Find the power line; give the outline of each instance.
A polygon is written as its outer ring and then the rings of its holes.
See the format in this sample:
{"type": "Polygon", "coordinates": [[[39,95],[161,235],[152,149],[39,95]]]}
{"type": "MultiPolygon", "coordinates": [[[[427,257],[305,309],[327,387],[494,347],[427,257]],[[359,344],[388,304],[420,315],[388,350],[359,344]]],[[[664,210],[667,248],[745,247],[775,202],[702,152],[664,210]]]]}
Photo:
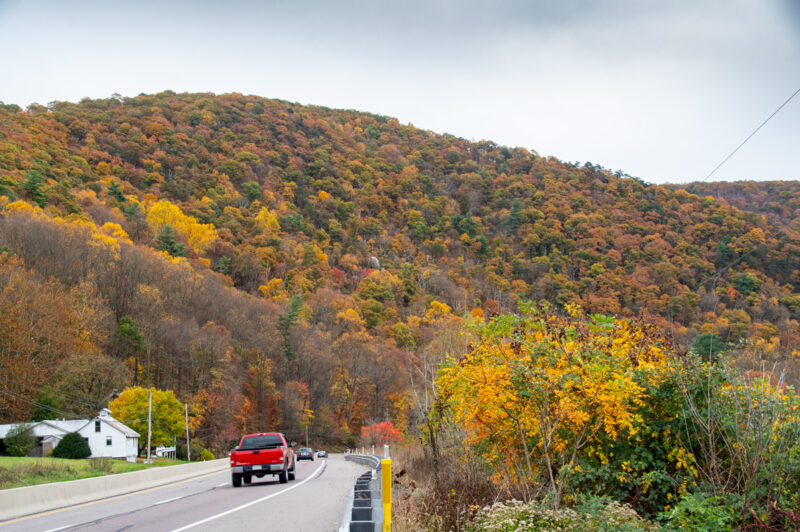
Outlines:
{"type": "Polygon", "coordinates": [[[49,411],[60,414],[64,417],[67,417],[77,419],[81,419],[80,416],[75,415],[53,407],[43,404],[37,402],[29,399],[19,394],[1,386],[0,387],[0,392],[11,396],[16,398],[16,399],[49,411]]]}
{"type": "Polygon", "coordinates": [[[706,181],[726,162],[752,137],[772,118],[800,92],[800,88],[799,88],[765,120],[746,138],[701,181],[706,181]]]}
{"type": "MultiPolygon", "coordinates": [[[[85,407],[89,407],[93,410],[97,410],[97,405],[88,398],[79,396],[71,393],[57,390],[50,385],[48,395],[58,398],[65,402],[80,403],[85,407]]],[[[0,379],[2,379],[8,384],[18,387],[25,388],[38,394],[46,386],[18,375],[13,380],[7,376],[0,375],[0,379]]]]}
{"type": "Polygon", "coordinates": [[[713,274],[707,277],[707,278],[697,285],[693,292],[697,290],[706,283],[711,280],[717,277],[727,269],[742,261],[745,258],[755,252],[758,249],[754,247],[753,249],[727,264],[720,268],[713,274]]]}

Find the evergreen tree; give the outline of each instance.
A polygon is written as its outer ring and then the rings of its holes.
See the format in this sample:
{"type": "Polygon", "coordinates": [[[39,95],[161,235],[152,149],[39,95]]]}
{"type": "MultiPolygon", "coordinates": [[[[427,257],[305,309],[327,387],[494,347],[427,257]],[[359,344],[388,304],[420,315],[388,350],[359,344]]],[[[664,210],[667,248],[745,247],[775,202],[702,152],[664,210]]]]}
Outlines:
{"type": "Polygon", "coordinates": [[[26,174],[27,179],[23,184],[23,188],[30,199],[36,202],[40,207],[44,207],[47,202],[45,195],[41,188],[44,180],[40,172],[36,170],[29,170],[26,174]]]}
{"type": "Polygon", "coordinates": [[[290,341],[290,328],[298,323],[299,317],[299,313],[302,303],[301,297],[294,295],[289,300],[289,310],[284,314],[279,315],[278,320],[278,329],[283,339],[283,344],[282,349],[287,361],[293,361],[296,357],[296,352],[290,341]]]}
{"type": "Polygon", "coordinates": [[[56,396],[53,393],[52,389],[46,385],[40,391],[36,403],[37,403],[31,415],[31,421],[40,421],[54,418],[54,411],[61,407],[60,402],[56,396]]]}
{"type": "Polygon", "coordinates": [[[692,350],[704,359],[715,360],[717,355],[724,350],[725,344],[720,337],[712,333],[704,333],[696,336],[692,345],[692,350]]]}
{"type": "Polygon", "coordinates": [[[512,202],[511,210],[508,217],[501,223],[507,227],[513,232],[520,228],[522,224],[522,214],[521,216],[522,205],[520,201],[516,197],[512,202]]]}
{"type": "Polygon", "coordinates": [[[133,383],[138,385],[138,363],[139,355],[145,350],[144,337],[139,331],[138,324],[131,317],[123,316],[119,320],[114,339],[114,343],[120,358],[124,360],[132,359],[133,364],[133,383]]]}
{"type": "Polygon", "coordinates": [[[218,261],[217,267],[217,271],[223,274],[228,275],[230,270],[230,265],[231,259],[226,256],[222,256],[218,261]]]}
{"type": "Polygon", "coordinates": [[[132,220],[143,215],[139,204],[131,201],[128,201],[120,205],[120,208],[125,216],[127,220],[132,220]]]}
{"type": "Polygon", "coordinates": [[[116,181],[112,181],[108,188],[108,193],[114,198],[121,203],[125,203],[125,198],[122,189],[116,181]]]}
{"type": "Polygon", "coordinates": [[[188,255],[188,250],[186,250],[183,244],[176,241],[175,238],[174,231],[171,225],[168,224],[163,226],[162,233],[157,238],[156,249],[166,252],[175,257],[184,257],[188,255]]]}

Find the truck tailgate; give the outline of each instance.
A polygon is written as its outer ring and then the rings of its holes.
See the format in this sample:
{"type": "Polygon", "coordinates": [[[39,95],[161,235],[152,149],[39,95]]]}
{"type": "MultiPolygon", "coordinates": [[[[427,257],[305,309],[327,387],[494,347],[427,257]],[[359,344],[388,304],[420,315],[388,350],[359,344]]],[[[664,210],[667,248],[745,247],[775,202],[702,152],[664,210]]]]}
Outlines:
{"type": "Polygon", "coordinates": [[[272,449],[246,450],[234,451],[231,455],[231,461],[236,463],[236,465],[253,465],[264,464],[283,463],[284,457],[284,451],[280,448],[272,449]]]}

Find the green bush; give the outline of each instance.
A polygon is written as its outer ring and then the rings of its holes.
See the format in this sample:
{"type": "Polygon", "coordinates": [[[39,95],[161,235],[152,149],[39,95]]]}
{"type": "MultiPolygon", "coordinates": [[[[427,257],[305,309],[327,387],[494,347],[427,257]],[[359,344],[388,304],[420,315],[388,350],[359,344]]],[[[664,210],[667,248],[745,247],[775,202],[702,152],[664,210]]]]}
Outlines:
{"type": "Polygon", "coordinates": [[[715,532],[729,530],[736,516],[733,501],[706,493],[699,492],[685,495],[677,504],[674,509],[664,513],[662,517],[673,527],[679,530],[689,530],[697,532],[715,532]]]}
{"type": "Polygon", "coordinates": [[[76,432],[72,432],[65,435],[54,449],[52,456],[57,458],[80,459],[84,459],[91,456],[91,451],[86,440],[76,432]]]}
{"type": "Polygon", "coordinates": [[[653,384],[644,378],[637,378],[637,383],[648,391],[649,400],[638,408],[636,413],[640,420],[638,430],[627,437],[614,439],[601,435],[590,451],[577,456],[576,467],[562,473],[568,476],[568,491],[590,495],[605,495],[636,508],[641,515],[651,519],[660,514],[666,506],[672,504],[682,483],[687,485],[696,480],[690,468],[677,466],[677,456],[687,460],[690,452],[685,448],[692,442],[683,442],[678,436],[683,427],[681,418],[674,415],[682,409],[684,400],[681,380],[674,374],[669,378],[653,384]]]}
{"type": "Polygon", "coordinates": [[[214,460],[215,458],[214,454],[210,451],[207,449],[203,449],[200,455],[200,459],[203,461],[214,460]]]}
{"type": "Polygon", "coordinates": [[[9,432],[4,440],[5,447],[9,455],[18,457],[27,456],[36,444],[36,438],[33,433],[32,426],[29,424],[22,423],[14,426],[9,432]]]}
{"type": "MultiPolygon", "coordinates": [[[[190,444],[191,455],[192,459],[196,461],[201,459],[201,456],[204,449],[202,446],[192,441],[190,444]]],[[[187,452],[185,444],[178,444],[176,448],[176,457],[181,460],[187,460],[187,452]]]]}
{"type": "Polygon", "coordinates": [[[709,356],[712,361],[716,360],[717,356],[721,352],[725,350],[726,345],[720,337],[712,333],[703,333],[705,334],[700,334],[695,337],[692,346],[692,351],[700,355],[703,360],[709,360],[709,356]]]}
{"type": "Polygon", "coordinates": [[[681,435],[686,447],[693,450],[692,466],[697,472],[697,486],[692,497],[685,496],[676,515],[684,519],[709,519],[710,523],[705,529],[712,530],[716,525],[716,510],[722,511],[723,502],[736,511],[730,525],[756,525],[755,519],[766,520],[774,507],[796,509],[800,491],[800,397],[791,388],[773,384],[774,376],[740,376],[723,359],[710,369],[686,374],[684,379],[685,401],[681,435]],[[708,492],[724,498],[708,498],[708,492]]]}

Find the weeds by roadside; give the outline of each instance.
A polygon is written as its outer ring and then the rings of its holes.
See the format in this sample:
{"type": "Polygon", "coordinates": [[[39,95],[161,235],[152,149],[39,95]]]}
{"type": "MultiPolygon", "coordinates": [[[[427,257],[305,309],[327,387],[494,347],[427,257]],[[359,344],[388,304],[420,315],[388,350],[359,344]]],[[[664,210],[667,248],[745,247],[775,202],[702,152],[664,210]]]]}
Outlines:
{"type": "MultiPolygon", "coordinates": [[[[0,457],[0,489],[9,489],[53,482],[67,481],[146,469],[149,465],[134,463],[108,458],[97,458],[78,460],[52,458],[12,457],[0,457]]],[[[178,464],[178,461],[167,461],[153,464],[153,466],[178,464]]]]}

